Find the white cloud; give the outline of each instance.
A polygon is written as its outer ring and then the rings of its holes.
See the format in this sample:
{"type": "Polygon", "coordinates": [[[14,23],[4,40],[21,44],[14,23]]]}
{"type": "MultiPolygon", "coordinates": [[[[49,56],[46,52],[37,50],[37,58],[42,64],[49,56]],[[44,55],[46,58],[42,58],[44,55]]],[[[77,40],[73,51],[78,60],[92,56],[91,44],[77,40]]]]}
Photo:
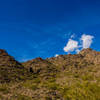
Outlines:
{"type": "Polygon", "coordinates": [[[69,40],[65,47],[64,46],[64,51],[69,53],[75,51],[77,53],[79,53],[81,49],[90,48],[91,45],[93,41],[94,36],[90,35],[83,34],[80,39],[82,42],[73,40],[72,37],[73,39],[74,35],[71,36],[71,40],[70,38],[69,40]],[[80,45],[79,46],[79,44],[80,44],[80,45]]]}
{"type": "Polygon", "coordinates": [[[64,51],[67,52],[71,52],[78,48],[78,41],[77,41],[70,39],[69,40],[67,44],[64,48],[64,51]]]}
{"type": "Polygon", "coordinates": [[[56,54],[55,57],[58,57],[60,55],[56,54]]]}
{"type": "Polygon", "coordinates": [[[91,45],[93,41],[94,36],[84,34],[81,36],[82,44],[82,48],[84,49],[85,48],[89,48],[91,45]]]}

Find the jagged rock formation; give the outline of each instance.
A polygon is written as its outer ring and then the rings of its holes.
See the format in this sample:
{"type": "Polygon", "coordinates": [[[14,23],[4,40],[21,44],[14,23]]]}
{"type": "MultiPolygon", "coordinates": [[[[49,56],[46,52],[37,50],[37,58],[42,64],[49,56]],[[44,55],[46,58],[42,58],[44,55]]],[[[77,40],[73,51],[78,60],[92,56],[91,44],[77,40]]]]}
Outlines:
{"type": "Polygon", "coordinates": [[[100,64],[100,52],[95,51],[89,48],[87,49],[82,50],[79,54],[80,54],[85,57],[83,58],[89,62],[96,64],[100,64]]]}

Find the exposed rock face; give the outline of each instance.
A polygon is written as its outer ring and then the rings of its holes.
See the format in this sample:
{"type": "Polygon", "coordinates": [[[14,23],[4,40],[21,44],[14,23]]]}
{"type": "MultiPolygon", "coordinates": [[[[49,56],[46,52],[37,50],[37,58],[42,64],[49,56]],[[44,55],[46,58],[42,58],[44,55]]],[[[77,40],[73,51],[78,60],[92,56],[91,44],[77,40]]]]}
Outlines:
{"type": "Polygon", "coordinates": [[[89,65],[93,64],[97,65],[100,64],[100,52],[97,52],[89,48],[88,49],[84,49],[78,54],[70,55],[72,54],[64,55],[60,55],[57,57],[55,57],[47,59],[47,61],[51,62],[52,63],[57,66],[60,66],[63,70],[63,67],[67,67],[66,68],[69,66],[79,67],[82,68],[80,67],[85,67],[89,65]]]}
{"type": "Polygon", "coordinates": [[[100,52],[95,51],[89,48],[88,49],[84,49],[78,54],[80,54],[85,57],[83,58],[89,62],[96,64],[100,64],[100,52]]]}

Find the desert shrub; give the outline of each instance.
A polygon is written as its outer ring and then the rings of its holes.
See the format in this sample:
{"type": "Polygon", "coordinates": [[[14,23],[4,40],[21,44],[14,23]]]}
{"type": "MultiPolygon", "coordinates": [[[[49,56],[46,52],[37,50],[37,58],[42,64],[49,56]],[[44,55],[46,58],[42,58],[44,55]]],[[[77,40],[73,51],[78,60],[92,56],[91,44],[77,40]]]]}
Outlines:
{"type": "Polygon", "coordinates": [[[2,95],[0,95],[0,100],[4,100],[2,95]]]}
{"type": "Polygon", "coordinates": [[[62,93],[64,100],[100,100],[100,86],[96,85],[98,84],[90,83],[86,82],[86,83],[83,82],[82,84],[80,83],[73,85],[75,86],[67,87],[69,86],[64,87],[63,91],[62,92],[62,93]]]}
{"type": "Polygon", "coordinates": [[[45,100],[52,100],[52,98],[50,97],[45,97],[45,100]]]}
{"type": "Polygon", "coordinates": [[[57,90],[59,86],[57,85],[59,84],[51,83],[49,85],[48,83],[48,88],[53,90],[57,90]]]}
{"type": "Polygon", "coordinates": [[[8,94],[10,92],[7,86],[3,85],[0,85],[0,92],[2,92],[4,94],[8,94]]]}
{"type": "Polygon", "coordinates": [[[39,81],[35,81],[34,83],[34,80],[29,80],[31,81],[27,81],[21,85],[25,87],[26,88],[30,88],[28,89],[34,90],[38,89],[38,84],[37,84],[39,81]],[[37,82],[37,83],[36,83],[36,82],[37,82]]]}
{"type": "Polygon", "coordinates": [[[17,97],[16,95],[17,100],[31,100],[31,98],[27,96],[18,94],[17,97]]]}
{"type": "Polygon", "coordinates": [[[40,84],[39,83],[41,82],[40,79],[41,78],[36,78],[35,80],[34,78],[34,83],[40,84]]]}
{"type": "Polygon", "coordinates": [[[35,84],[34,84],[29,88],[33,90],[39,89],[37,88],[39,87],[35,84]]]}
{"type": "Polygon", "coordinates": [[[76,78],[79,78],[79,74],[74,74],[75,79],[76,78]]]}
{"type": "Polygon", "coordinates": [[[56,79],[52,77],[50,78],[46,81],[51,82],[52,82],[52,83],[56,81],[56,79]]]}
{"type": "Polygon", "coordinates": [[[92,80],[93,80],[93,76],[88,74],[84,75],[81,77],[83,80],[89,80],[87,81],[92,80]]]}
{"type": "Polygon", "coordinates": [[[43,86],[49,89],[50,90],[59,90],[60,89],[60,85],[55,82],[48,82],[50,81],[43,83],[43,86]]]}

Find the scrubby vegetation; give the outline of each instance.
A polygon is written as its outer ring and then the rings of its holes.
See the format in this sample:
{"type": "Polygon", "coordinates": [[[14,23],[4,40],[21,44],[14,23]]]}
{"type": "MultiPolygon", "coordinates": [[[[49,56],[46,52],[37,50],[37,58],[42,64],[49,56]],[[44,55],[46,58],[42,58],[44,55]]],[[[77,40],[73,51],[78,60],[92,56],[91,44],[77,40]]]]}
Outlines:
{"type": "Polygon", "coordinates": [[[97,52],[90,49],[84,49],[86,50],[82,50],[79,54],[75,55],[61,55],[57,57],[51,58],[44,60],[41,58],[37,58],[27,62],[23,63],[22,64],[16,61],[4,51],[0,53],[0,100],[100,100],[100,58],[100,52],[97,52]]]}

